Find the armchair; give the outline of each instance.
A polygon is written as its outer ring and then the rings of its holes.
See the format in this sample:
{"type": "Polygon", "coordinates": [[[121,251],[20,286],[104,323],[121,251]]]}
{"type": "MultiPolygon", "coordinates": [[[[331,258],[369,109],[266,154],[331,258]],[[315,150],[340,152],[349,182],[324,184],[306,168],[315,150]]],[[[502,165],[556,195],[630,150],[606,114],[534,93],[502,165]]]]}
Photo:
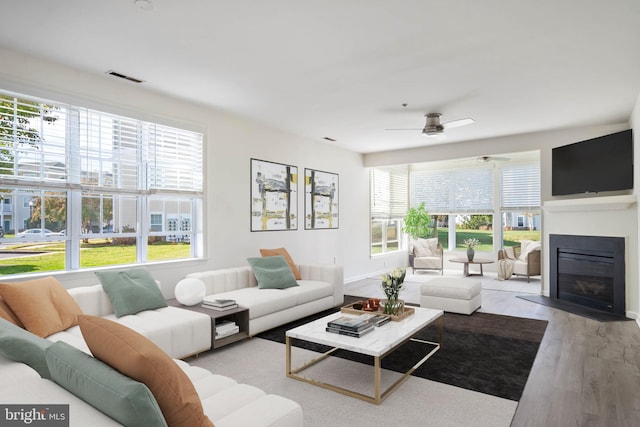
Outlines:
{"type": "Polygon", "coordinates": [[[513,266],[513,275],[527,276],[527,281],[529,282],[531,276],[541,276],[541,250],[539,242],[529,241],[522,241],[521,246],[517,246],[512,248],[507,248],[499,250],[498,255],[498,261],[503,260],[511,261],[513,266]],[[510,254],[508,249],[512,249],[514,253],[510,254]]]}
{"type": "Polygon", "coordinates": [[[443,275],[443,247],[437,242],[437,238],[431,239],[418,239],[412,247],[409,256],[409,263],[414,272],[421,269],[428,270],[439,270],[443,275]]]}

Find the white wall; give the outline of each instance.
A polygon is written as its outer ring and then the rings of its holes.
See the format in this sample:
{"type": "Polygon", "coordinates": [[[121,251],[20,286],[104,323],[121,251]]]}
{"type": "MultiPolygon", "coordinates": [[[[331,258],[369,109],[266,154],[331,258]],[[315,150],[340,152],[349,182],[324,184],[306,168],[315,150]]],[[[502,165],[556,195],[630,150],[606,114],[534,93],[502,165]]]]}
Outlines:
{"type": "MultiPolygon", "coordinates": [[[[245,265],[247,257],[259,256],[259,248],[286,247],[296,262],[338,263],[343,265],[346,279],[364,277],[377,266],[369,257],[369,214],[368,171],[363,167],[361,155],[332,146],[326,142],[306,140],[261,124],[200,105],[149,91],[142,86],[104,75],[90,74],[0,48],[0,88],[26,94],[148,120],[154,120],[171,125],[187,126],[206,133],[206,194],[205,209],[206,260],[149,265],[152,274],[162,281],[165,294],[170,295],[175,284],[191,271],[245,265]],[[304,230],[304,193],[303,180],[298,183],[298,203],[299,223],[297,231],[250,232],[250,157],[296,165],[302,177],[305,167],[339,174],[339,230],[304,230]]],[[[97,282],[93,273],[77,272],[56,275],[68,288],[97,282]]]]}

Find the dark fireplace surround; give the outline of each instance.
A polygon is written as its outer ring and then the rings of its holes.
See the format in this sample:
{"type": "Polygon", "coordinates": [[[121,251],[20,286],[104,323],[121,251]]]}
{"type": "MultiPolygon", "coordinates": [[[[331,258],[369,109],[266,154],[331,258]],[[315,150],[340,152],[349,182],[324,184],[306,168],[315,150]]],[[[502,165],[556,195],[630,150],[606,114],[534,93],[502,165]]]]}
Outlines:
{"type": "Polygon", "coordinates": [[[550,298],[560,302],[578,305],[588,309],[610,314],[624,318],[626,308],[625,295],[626,291],[625,276],[625,239],[621,237],[612,237],[569,235],[549,234],[550,284],[550,298]]]}

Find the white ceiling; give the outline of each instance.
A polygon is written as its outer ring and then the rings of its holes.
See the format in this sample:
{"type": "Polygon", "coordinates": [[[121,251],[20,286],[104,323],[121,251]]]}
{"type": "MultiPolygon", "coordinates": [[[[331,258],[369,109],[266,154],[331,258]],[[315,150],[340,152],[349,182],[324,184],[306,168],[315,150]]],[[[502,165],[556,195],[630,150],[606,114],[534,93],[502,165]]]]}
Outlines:
{"type": "Polygon", "coordinates": [[[426,0],[153,0],[153,11],[138,9],[132,0],[1,0],[0,45],[101,75],[109,69],[144,80],[143,86],[257,120],[313,140],[336,139],[335,145],[363,153],[478,139],[561,128],[627,122],[640,91],[640,1],[636,0],[434,1],[426,0]],[[470,116],[476,120],[472,125],[448,130],[444,142],[422,137],[419,131],[389,131],[385,128],[422,128],[426,112],[440,112],[444,122],[470,116]]]}

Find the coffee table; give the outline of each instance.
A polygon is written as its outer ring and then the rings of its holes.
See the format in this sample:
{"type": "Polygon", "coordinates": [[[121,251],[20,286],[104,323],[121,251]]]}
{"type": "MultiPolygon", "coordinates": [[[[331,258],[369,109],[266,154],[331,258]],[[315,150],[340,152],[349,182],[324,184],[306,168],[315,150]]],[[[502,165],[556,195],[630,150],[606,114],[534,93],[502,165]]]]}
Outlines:
{"type": "Polygon", "coordinates": [[[473,261],[469,261],[468,258],[453,258],[449,261],[457,263],[463,263],[464,267],[463,271],[465,276],[471,276],[476,275],[483,276],[483,264],[488,264],[496,262],[492,259],[482,258],[474,258],[473,261]],[[469,273],[469,264],[480,265],[480,273],[469,273]]]}
{"type": "Polygon", "coordinates": [[[371,403],[379,404],[392,392],[396,389],[421,365],[441,348],[443,337],[443,310],[420,308],[416,307],[414,314],[400,321],[391,321],[359,338],[352,337],[328,332],[325,329],[328,322],[341,316],[349,316],[348,314],[337,312],[290,330],[286,331],[286,373],[287,377],[305,382],[371,403]],[[374,395],[370,396],[358,392],[305,377],[297,374],[325,359],[338,349],[346,350],[374,357],[374,395]],[[409,340],[429,344],[429,350],[426,355],[385,390],[381,392],[381,360],[409,340]],[[297,339],[332,347],[332,349],[296,368],[291,368],[292,339],[297,339]],[[432,342],[411,338],[420,330],[437,320],[439,327],[439,343],[432,342]]]}

